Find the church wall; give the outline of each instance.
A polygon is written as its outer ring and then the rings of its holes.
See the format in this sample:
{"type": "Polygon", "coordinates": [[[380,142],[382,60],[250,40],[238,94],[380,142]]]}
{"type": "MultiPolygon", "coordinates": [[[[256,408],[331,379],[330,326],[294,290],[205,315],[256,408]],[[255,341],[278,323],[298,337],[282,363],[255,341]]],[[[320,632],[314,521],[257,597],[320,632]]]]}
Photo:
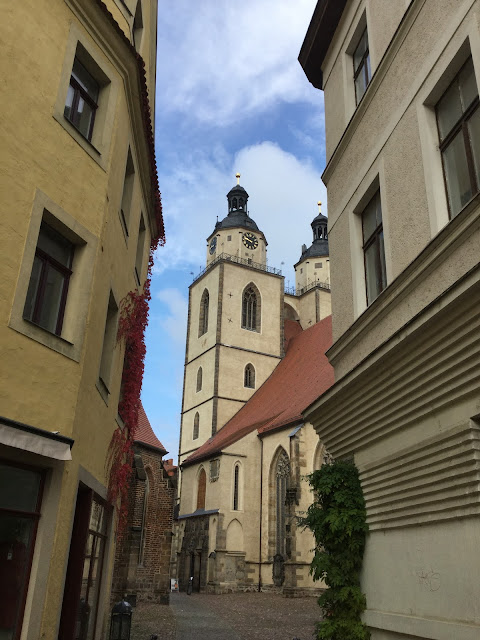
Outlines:
{"type": "Polygon", "coordinates": [[[184,387],[183,408],[184,411],[196,406],[212,397],[214,392],[215,356],[215,349],[209,351],[201,355],[192,362],[186,367],[184,387]],[[202,386],[201,390],[197,392],[197,373],[200,367],[202,368],[202,386]]]}
{"type": "Polygon", "coordinates": [[[252,350],[279,356],[281,355],[280,336],[280,321],[283,302],[283,278],[252,269],[240,267],[236,265],[225,263],[221,337],[222,342],[229,345],[240,345],[252,350]],[[241,328],[242,300],[242,292],[250,282],[254,283],[261,295],[261,332],[249,331],[241,328]]]}
{"type": "MultiPolygon", "coordinates": [[[[220,369],[223,374],[219,377],[218,392],[219,396],[244,400],[248,400],[270,375],[280,361],[279,357],[274,358],[264,355],[241,350],[234,350],[226,348],[220,348],[220,369]],[[255,367],[255,388],[244,387],[244,380],[245,366],[250,363],[255,367]]],[[[237,411],[241,406],[237,402],[237,411]]]]}
{"type": "Polygon", "coordinates": [[[188,362],[202,353],[207,349],[214,346],[216,341],[216,330],[217,320],[220,267],[216,266],[191,286],[190,319],[190,326],[188,332],[188,362]],[[209,292],[209,309],[208,330],[204,335],[198,336],[201,297],[206,288],[209,292]]]}
{"type": "Polygon", "coordinates": [[[197,449],[204,442],[211,436],[213,411],[213,403],[209,402],[186,412],[182,415],[181,425],[182,431],[181,454],[180,463],[190,453],[197,449]],[[199,417],[199,437],[193,440],[194,423],[195,415],[198,411],[199,417]]]}

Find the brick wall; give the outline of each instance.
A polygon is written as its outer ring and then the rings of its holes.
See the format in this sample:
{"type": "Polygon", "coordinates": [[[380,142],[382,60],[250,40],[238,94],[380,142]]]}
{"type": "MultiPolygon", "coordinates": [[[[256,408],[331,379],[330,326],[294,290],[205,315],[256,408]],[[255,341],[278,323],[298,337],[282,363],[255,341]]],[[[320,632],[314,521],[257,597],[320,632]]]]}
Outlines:
{"type": "Polygon", "coordinates": [[[112,601],[117,601],[123,594],[136,597],[137,602],[147,601],[168,604],[170,589],[170,559],[172,539],[173,521],[174,489],[172,480],[164,469],[160,453],[138,444],[135,446],[136,466],[129,491],[128,518],[124,539],[117,544],[112,585],[112,601]]]}

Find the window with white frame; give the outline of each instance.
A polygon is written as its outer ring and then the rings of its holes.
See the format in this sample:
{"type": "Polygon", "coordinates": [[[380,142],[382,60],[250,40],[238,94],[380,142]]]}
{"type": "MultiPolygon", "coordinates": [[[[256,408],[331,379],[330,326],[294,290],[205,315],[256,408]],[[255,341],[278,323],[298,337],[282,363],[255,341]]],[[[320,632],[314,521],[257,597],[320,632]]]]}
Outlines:
{"type": "Polygon", "coordinates": [[[370,58],[367,27],[366,26],[355,49],[353,52],[353,71],[355,91],[355,96],[356,104],[358,105],[366,90],[371,80],[371,71],[370,58]]]}
{"type": "Polygon", "coordinates": [[[367,305],[372,303],[386,286],[386,274],[383,229],[380,191],[378,190],[365,208],[361,215],[362,221],[363,246],[367,305]]]}
{"type": "Polygon", "coordinates": [[[460,70],[436,105],[436,115],[448,203],[449,214],[451,218],[455,217],[464,207],[480,190],[480,113],[478,87],[475,76],[472,58],[470,57],[460,70]]]}

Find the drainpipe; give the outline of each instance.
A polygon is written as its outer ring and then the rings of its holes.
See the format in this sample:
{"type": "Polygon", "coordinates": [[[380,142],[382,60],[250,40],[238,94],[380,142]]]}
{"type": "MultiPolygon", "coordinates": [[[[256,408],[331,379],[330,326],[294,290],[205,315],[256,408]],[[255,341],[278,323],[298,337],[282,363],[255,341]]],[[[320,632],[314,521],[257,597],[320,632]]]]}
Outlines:
{"type": "Polygon", "coordinates": [[[262,529],[263,507],[263,438],[260,438],[261,446],[260,474],[260,510],[259,533],[259,571],[258,592],[261,592],[262,582],[261,572],[262,568],[261,560],[262,542],[262,529]]]}

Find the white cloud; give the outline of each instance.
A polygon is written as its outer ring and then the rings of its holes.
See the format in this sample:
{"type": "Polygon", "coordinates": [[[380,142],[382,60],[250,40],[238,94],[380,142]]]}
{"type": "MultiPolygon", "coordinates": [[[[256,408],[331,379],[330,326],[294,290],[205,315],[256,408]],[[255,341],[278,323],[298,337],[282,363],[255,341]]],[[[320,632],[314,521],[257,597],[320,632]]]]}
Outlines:
{"type": "Polygon", "coordinates": [[[191,0],[178,0],[163,4],[159,15],[158,59],[159,79],[157,99],[162,110],[184,113],[185,118],[223,125],[249,114],[267,111],[276,102],[315,101],[317,93],[307,81],[297,59],[299,51],[317,0],[244,0],[241,4],[226,0],[203,0],[199,3],[192,4],[191,0]]]}
{"type": "Polygon", "coordinates": [[[159,321],[161,326],[177,347],[185,345],[188,303],[187,299],[178,289],[172,288],[167,288],[159,291],[156,296],[167,308],[167,313],[162,315],[159,321]]]}
{"type": "MultiPolygon", "coordinates": [[[[276,143],[265,142],[244,148],[236,154],[233,163],[226,163],[224,154],[220,152],[213,158],[197,153],[189,159],[182,158],[182,169],[162,178],[164,208],[166,223],[167,244],[158,250],[154,269],[159,273],[168,268],[185,269],[196,273],[206,265],[206,238],[213,231],[217,216],[221,219],[227,215],[227,205],[226,194],[235,183],[235,171],[241,171],[241,183],[249,194],[250,215],[267,237],[269,265],[281,268],[293,286],[293,264],[299,259],[303,242],[308,245],[312,242],[311,221],[318,212],[316,203],[319,199],[326,204],[326,191],[320,177],[320,170],[308,159],[302,160],[283,150],[276,143]]],[[[321,209],[326,213],[326,205],[321,209]]]]}

